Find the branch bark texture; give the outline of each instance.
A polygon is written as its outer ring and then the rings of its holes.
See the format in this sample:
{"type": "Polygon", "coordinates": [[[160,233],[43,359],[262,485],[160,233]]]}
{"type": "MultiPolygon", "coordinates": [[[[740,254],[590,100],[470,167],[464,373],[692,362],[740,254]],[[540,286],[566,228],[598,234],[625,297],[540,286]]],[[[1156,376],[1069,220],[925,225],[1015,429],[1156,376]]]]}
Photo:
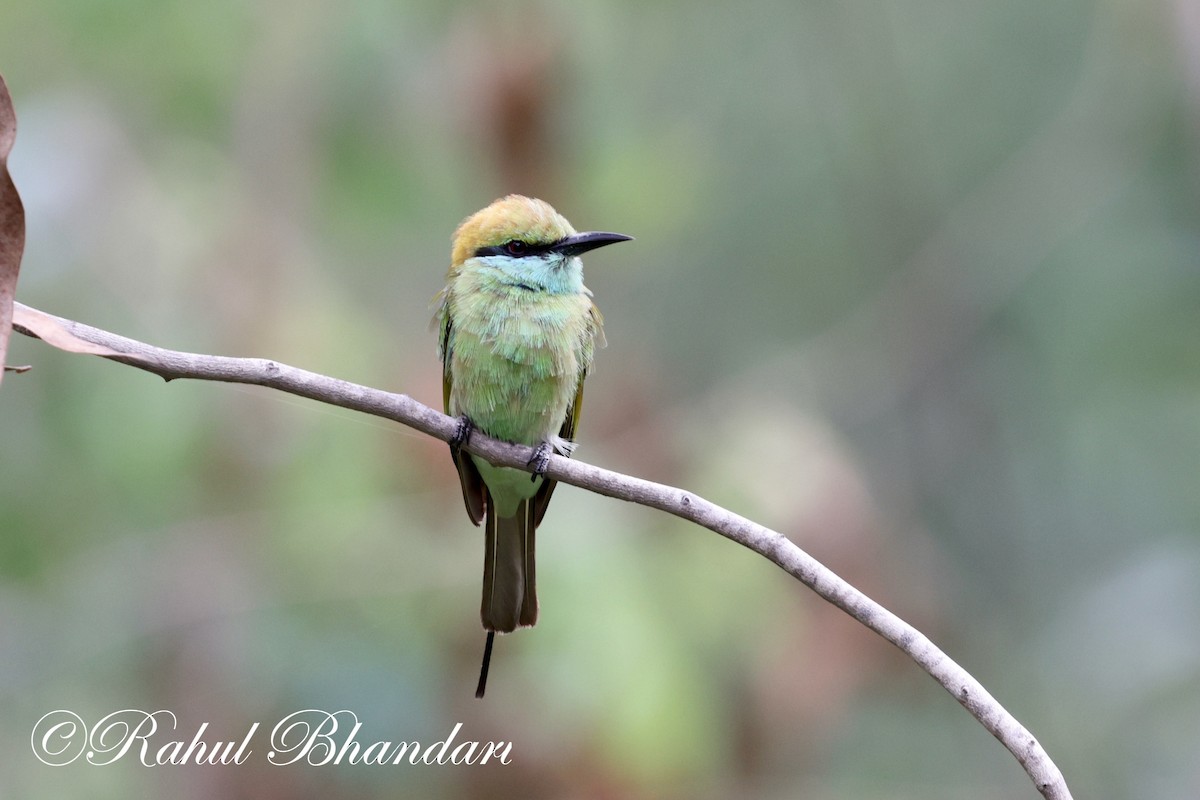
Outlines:
{"type": "MultiPolygon", "coordinates": [[[[831,603],[900,649],[945,689],[1014,755],[1043,797],[1049,800],[1072,800],[1063,775],[1034,736],[973,677],[919,631],[854,587],[781,534],[684,490],[626,475],[553,454],[545,474],[553,479],[611,497],[658,509],[703,526],[765,557],[831,603]]],[[[76,322],[46,314],[17,302],[13,327],[21,333],[45,340],[63,349],[94,354],[154,373],[168,381],[183,378],[258,385],[395,421],[447,442],[455,435],[457,421],[402,394],[390,393],[264,359],[215,356],[167,350],[76,322]]],[[[475,431],[464,448],[498,465],[526,469],[534,449],[495,440],[475,431]]]]}

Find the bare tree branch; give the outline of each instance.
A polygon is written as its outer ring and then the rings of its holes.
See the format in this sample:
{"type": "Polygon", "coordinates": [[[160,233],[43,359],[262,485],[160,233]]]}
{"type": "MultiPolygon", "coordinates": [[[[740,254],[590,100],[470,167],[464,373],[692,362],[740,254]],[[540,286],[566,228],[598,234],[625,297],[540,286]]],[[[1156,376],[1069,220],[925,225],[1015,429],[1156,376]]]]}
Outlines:
{"type": "MultiPolygon", "coordinates": [[[[900,649],[942,686],[1016,757],[1042,796],[1050,800],[1070,800],[1071,794],[1061,773],[1033,735],[1003,708],[977,680],[932,643],[926,636],[848,583],[779,533],[729,511],[687,491],[610,471],[552,454],[546,473],[550,478],[601,494],[658,509],[701,525],[764,556],[825,599],[900,649]]],[[[89,352],[152,372],[167,380],[185,378],[259,385],[398,422],[447,442],[455,433],[457,421],[404,395],[385,392],[264,359],[214,356],[166,350],[80,323],[46,314],[16,303],[14,329],[66,349],[89,352]]],[[[526,469],[534,448],[497,441],[475,432],[464,448],[498,465],[526,469]]]]}

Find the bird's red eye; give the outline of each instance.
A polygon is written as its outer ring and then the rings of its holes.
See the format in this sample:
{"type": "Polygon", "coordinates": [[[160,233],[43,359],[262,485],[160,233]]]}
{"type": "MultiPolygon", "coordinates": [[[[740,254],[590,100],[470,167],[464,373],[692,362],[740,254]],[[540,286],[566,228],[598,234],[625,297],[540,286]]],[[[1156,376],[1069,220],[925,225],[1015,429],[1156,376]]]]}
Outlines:
{"type": "Polygon", "coordinates": [[[521,256],[527,253],[527,244],[520,240],[509,240],[504,246],[505,251],[512,256],[521,256]]]}

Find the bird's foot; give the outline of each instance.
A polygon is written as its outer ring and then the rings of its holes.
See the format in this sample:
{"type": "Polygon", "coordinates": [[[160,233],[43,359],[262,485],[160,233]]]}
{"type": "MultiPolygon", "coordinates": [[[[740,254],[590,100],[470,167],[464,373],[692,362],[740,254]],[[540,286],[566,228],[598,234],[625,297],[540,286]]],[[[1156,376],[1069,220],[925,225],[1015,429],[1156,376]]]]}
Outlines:
{"type": "Polygon", "coordinates": [[[456,451],[466,444],[470,436],[474,429],[474,425],[465,415],[457,419],[457,426],[454,434],[449,443],[450,448],[456,451]]]}
{"type": "Polygon", "coordinates": [[[531,482],[544,475],[548,467],[552,450],[552,445],[548,442],[543,442],[538,445],[533,454],[526,465],[534,468],[531,477],[531,482]]]}

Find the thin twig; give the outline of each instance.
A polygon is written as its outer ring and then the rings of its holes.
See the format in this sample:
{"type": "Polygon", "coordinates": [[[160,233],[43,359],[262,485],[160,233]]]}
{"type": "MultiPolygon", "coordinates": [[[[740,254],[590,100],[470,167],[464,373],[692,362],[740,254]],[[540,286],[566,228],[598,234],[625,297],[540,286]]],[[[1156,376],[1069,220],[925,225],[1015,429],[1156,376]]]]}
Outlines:
{"type": "MultiPolygon", "coordinates": [[[[920,632],[844,580],[784,536],[685,490],[621,474],[553,454],[545,473],[553,479],[607,496],[665,511],[723,535],[772,561],[822,597],[900,649],[942,686],[1015,756],[1046,800],[1070,800],[1071,795],[1062,774],[1036,739],[974,678],[920,632]]],[[[77,339],[116,352],[104,357],[144,369],[168,380],[185,378],[259,385],[398,422],[446,442],[455,435],[457,421],[404,395],[389,393],[263,359],[214,356],[166,350],[73,321],[42,313],[17,303],[16,331],[43,339],[28,322],[36,316],[52,322],[77,339]]],[[[476,432],[464,447],[497,465],[527,470],[534,448],[495,440],[476,432]]]]}

